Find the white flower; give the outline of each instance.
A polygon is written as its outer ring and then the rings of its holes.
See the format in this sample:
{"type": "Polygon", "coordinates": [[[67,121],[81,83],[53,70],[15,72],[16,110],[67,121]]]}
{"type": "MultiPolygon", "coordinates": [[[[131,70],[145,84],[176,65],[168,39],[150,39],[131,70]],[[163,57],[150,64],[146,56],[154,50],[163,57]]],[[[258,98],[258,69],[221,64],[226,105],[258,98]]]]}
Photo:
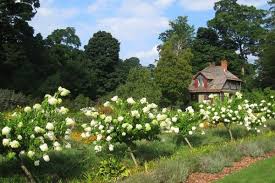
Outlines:
{"type": "Polygon", "coordinates": [[[139,112],[136,110],[132,111],[131,112],[132,117],[139,118],[140,116],[139,112]]]}
{"type": "Polygon", "coordinates": [[[63,114],[63,115],[67,113],[68,113],[69,109],[62,106],[59,110],[59,113],[63,114]]]}
{"type": "Polygon", "coordinates": [[[58,104],[61,104],[62,103],[62,99],[60,98],[58,98],[57,101],[58,104]]]}
{"type": "Polygon", "coordinates": [[[205,131],[203,131],[202,130],[201,135],[205,135],[205,131]]]}
{"type": "Polygon", "coordinates": [[[28,113],[32,111],[31,107],[28,106],[24,108],[24,112],[28,113]]]}
{"type": "Polygon", "coordinates": [[[191,114],[195,113],[194,112],[194,108],[193,110],[192,106],[190,106],[186,108],[186,112],[190,113],[191,114]]]}
{"type": "Polygon", "coordinates": [[[193,131],[197,129],[196,128],[194,125],[192,128],[193,131]]]}
{"type": "Polygon", "coordinates": [[[39,146],[40,150],[44,152],[47,151],[48,151],[48,145],[45,143],[39,146]]]}
{"type": "Polygon", "coordinates": [[[25,153],[25,151],[23,149],[21,152],[20,150],[20,155],[24,155],[25,153]]]}
{"type": "Polygon", "coordinates": [[[48,103],[51,105],[55,105],[59,102],[58,101],[55,97],[52,97],[48,98],[48,103]]]}
{"type": "Polygon", "coordinates": [[[43,128],[36,126],[34,129],[35,132],[38,133],[44,133],[45,131],[43,128]]]}
{"type": "Polygon", "coordinates": [[[163,108],[162,111],[162,113],[166,113],[167,112],[167,108],[163,108]]]}
{"type": "Polygon", "coordinates": [[[33,104],[33,109],[38,110],[42,109],[41,108],[41,105],[39,104],[35,104],[34,106],[33,104]]]}
{"type": "Polygon", "coordinates": [[[160,121],[166,120],[167,116],[168,115],[162,114],[158,114],[157,116],[157,120],[160,121]]]}
{"type": "Polygon", "coordinates": [[[23,122],[19,122],[17,126],[19,128],[21,128],[23,126],[23,122]]]}
{"type": "Polygon", "coordinates": [[[89,132],[93,131],[92,130],[92,128],[90,127],[86,127],[84,130],[84,131],[89,132]]]}
{"type": "Polygon", "coordinates": [[[111,143],[109,146],[109,151],[113,151],[114,149],[114,147],[111,143]]]}
{"type": "Polygon", "coordinates": [[[147,103],[147,99],[146,98],[142,98],[141,100],[140,98],[140,103],[143,104],[147,103]]]}
{"type": "Polygon", "coordinates": [[[102,135],[100,134],[98,134],[97,137],[97,141],[100,141],[102,139],[102,135]]]}
{"type": "Polygon", "coordinates": [[[116,119],[120,122],[122,122],[124,119],[124,117],[122,116],[120,116],[116,119]]]}
{"type": "Polygon", "coordinates": [[[133,98],[131,97],[127,99],[127,103],[130,104],[135,104],[135,102],[133,98]]]}
{"type": "Polygon", "coordinates": [[[110,105],[111,105],[109,101],[107,101],[102,105],[105,107],[110,107],[110,105]]]}
{"type": "Polygon", "coordinates": [[[11,128],[6,126],[6,128],[5,126],[2,130],[2,135],[9,135],[9,134],[11,130],[11,128]]]}
{"type": "Polygon", "coordinates": [[[126,133],[124,132],[122,132],[122,136],[126,136],[126,133]]]}
{"type": "Polygon", "coordinates": [[[136,124],[136,129],[141,130],[142,129],[142,125],[140,124],[136,124]]]}
{"type": "Polygon", "coordinates": [[[240,92],[236,92],[236,94],[235,94],[239,100],[240,99],[242,98],[242,94],[240,92]]]}
{"type": "Polygon", "coordinates": [[[172,122],[175,122],[173,123],[177,122],[177,117],[172,117],[172,122]]]}
{"type": "Polygon", "coordinates": [[[75,121],[71,118],[68,117],[64,120],[66,121],[66,125],[69,126],[74,126],[75,125],[75,121]]]}
{"type": "Polygon", "coordinates": [[[2,141],[3,146],[9,146],[10,144],[10,139],[7,139],[5,137],[2,141]]]}
{"type": "Polygon", "coordinates": [[[28,151],[27,155],[30,159],[31,158],[34,156],[35,152],[31,151],[28,151]]]}
{"type": "Polygon", "coordinates": [[[22,140],[24,138],[20,135],[18,135],[17,138],[18,140],[22,140]]]}
{"type": "Polygon", "coordinates": [[[46,125],[46,129],[49,130],[54,130],[54,126],[53,123],[47,123],[46,125]]]}
{"type": "Polygon", "coordinates": [[[29,137],[32,139],[36,138],[35,137],[35,135],[33,134],[29,137]]]}
{"type": "Polygon", "coordinates": [[[99,125],[98,129],[101,130],[105,129],[104,128],[104,126],[103,125],[99,125]]]}
{"type": "Polygon", "coordinates": [[[146,123],[145,125],[145,129],[146,131],[150,131],[151,129],[151,127],[149,123],[146,123]]]}
{"type": "Polygon", "coordinates": [[[148,114],[148,115],[150,119],[154,119],[155,117],[155,115],[151,113],[148,114]]]}
{"type": "Polygon", "coordinates": [[[112,117],[111,116],[107,116],[104,121],[107,123],[111,122],[112,121],[112,117]]]}
{"type": "Polygon", "coordinates": [[[70,91],[64,88],[61,87],[61,85],[58,89],[58,91],[59,91],[61,96],[66,96],[70,94],[70,91]]]}
{"type": "Polygon", "coordinates": [[[71,144],[69,143],[68,142],[65,146],[65,148],[70,149],[71,148],[71,144]]]}
{"type": "Polygon", "coordinates": [[[179,128],[177,127],[171,127],[171,131],[177,134],[179,133],[179,128]]]}
{"type": "Polygon", "coordinates": [[[142,109],[143,111],[143,113],[148,113],[150,110],[150,108],[151,107],[147,106],[142,109]]]}
{"type": "Polygon", "coordinates": [[[56,147],[60,146],[60,143],[56,141],[52,144],[56,147]]]}
{"type": "Polygon", "coordinates": [[[127,127],[127,131],[131,131],[133,127],[133,126],[129,124],[127,127]]]}
{"type": "Polygon", "coordinates": [[[194,133],[191,131],[188,132],[190,136],[191,135],[194,133]]]}
{"type": "Polygon", "coordinates": [[[90,124],[91,127],[95,126],[97,123],[95,120],[92,120],[90,124]]]}
{"type": "Polygon", "coordinates": [[[38,160],[34,162],[34,164],[35,166],[39,166],[40,165],[40,161],[38,160]]]}
{"type": "Polygon", "coordinates": [[[96,145],[94,148],[94,149],[96,152],[100,152],[102,150],[102,146],[96,145]]]}
{"type": "Polygon", "coordinates": [[[18,148],[20,145],[18,141],[16,140],[12,140],[14,141],[11,141],[9,145],[10,145],[11,148],[18,148]]]}
{"type": "Polygon", "coordinates": [[[118,100],[118,96],[115,96],[111,98],[111,101],[116,102],[118,100]]]}
{"type": "Polygon", "coordinates": [[[108,142],[112,140],[112,138],[113,137],[109,136],[106,138],[106,142],[107,140],[108,142]]]}
{"type": "Polygon", "coordinates": [[[200,128],[204,128],[204,123],[200,123],[199,126],[200,128]]]}
{"type": "Polygon", "coordinates": [[[49,156],[46,154],[45,155],[44,153],[43,158],[45,162],[49,162],[50,160],[49,156]]]}
{"type": "Polygon", "coordinates": [[[105,114],[101,114],[100,117],[100,119],[105,119],[106,115],[105,114]]]}

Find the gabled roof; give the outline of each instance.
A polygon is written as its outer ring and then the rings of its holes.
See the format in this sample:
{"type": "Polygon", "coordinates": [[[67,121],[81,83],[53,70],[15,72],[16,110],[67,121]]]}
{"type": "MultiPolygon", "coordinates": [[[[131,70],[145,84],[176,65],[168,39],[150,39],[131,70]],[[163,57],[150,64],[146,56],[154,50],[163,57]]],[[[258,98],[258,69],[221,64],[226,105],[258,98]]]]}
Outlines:
{"type": "Polygon", "coordinates": [[[218,92],[222,90],[224,85],[225,84],[227,80],[240,81],[240,82],[243,81],[229,71],[228,70],[224,70],[223,68],[224,67],[211,65],[200,71],[193,77],[195,78],[199,75],[201,74],[202,75],[209,80],[211,80],[207,88],[195,88],[193,85],[193,83],[190,84],[189,89],[190,92],[218,92]]]}

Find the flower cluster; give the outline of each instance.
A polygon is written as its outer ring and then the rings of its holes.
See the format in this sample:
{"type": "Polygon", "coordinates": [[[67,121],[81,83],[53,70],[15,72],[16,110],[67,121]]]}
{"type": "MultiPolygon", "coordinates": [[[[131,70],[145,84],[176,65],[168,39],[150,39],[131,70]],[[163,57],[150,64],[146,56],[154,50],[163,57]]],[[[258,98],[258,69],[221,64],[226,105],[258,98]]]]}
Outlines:
{"type": "Polygon", "coordinates": [[[235,95],[230,98],[225,96],[223,100],[218,97],[212,97],[212,101],[204,101],[200,106],[200,113],[203,117],[204,120],[206,120],[215,125],[221,123],[228,127],[232,124],[236,124],[245,126],[249,130],[253,130],[257,132],[261,132],[260,131],[259,127],[263,126],[266,127],[265,123],[267,119],[271,119],[275,117],[274,112],[274,106],[275,104],[272,95],[269,102],[262,100],[259,104],[255,103],[249,103],[249,101],[243,99],[241,93],[237,92],[235,95]]]}
{"type": "Polygon", "coordinates": [[[68,109],[60,105],[62,101],[62,99],[58,97],[67,95],[71,92],[65,88],[59,87],[57,93],[53,96],[47,94],[44,101],[40,104],[36,104],[31,107],[28,106],[14,113],[10,119],[4,119],[0,125],[0,141],[1,139],[0,149],[3,149],[2,154],[11,157],[21,158],[23,155],[35,161],[33,165],[38,166],[40,163],[40,159],[42,159],[46,162],[50,161],[49,151],[60,151],[64,148],[71,148],[69,141],[71,131],[75,124],[75,121],[67,116],[68,109]]]}
{"type": "Polygon", "coordinates": [[[148,139],[149,140],[155,138],[160,132],[160,127],[158,117],[157,115],[158,111],[158,107],[156,104],[147,102],[146,97],[136,102],[133,98],[129,98],[126,100],[121,99],[116,96],[115,95],[111,100],[106,102],[101,106],[97,108],[89,108],[82,110],[86,116],[91,117],[91,122],[88,124],[81,124],[84,131],[81,135],[83,138],[87,138],[92,135],[96,135],[95,147],[95,151],[100,152],[102,148],[107,146],[109,151],[113,151],[116,143],[125,143],[129,145],[133,144],[133,141],[144,139],[148,139]]]}

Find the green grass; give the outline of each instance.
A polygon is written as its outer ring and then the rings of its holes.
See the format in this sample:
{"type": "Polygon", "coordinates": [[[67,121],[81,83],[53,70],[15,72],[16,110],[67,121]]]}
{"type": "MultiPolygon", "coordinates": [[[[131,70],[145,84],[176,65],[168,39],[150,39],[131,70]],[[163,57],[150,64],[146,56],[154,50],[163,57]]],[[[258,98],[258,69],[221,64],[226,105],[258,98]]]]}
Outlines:
{"type": "Polygon", "coordinates": [[[260,161],[252,165],[247,168],[240,171],[232,174],[219,181],[215,182],[218,183],[274,183],[275,181],[275,172],[274,174],[275,166],[275,157],[260,161]]]}

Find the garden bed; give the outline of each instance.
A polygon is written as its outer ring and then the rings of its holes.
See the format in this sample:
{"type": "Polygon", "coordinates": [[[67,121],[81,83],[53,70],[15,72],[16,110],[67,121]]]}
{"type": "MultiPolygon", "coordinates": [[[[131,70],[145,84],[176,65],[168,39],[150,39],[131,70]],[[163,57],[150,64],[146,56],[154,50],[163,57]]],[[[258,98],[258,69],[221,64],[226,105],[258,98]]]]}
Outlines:
{"type": "Polygon", "coordinates": [[[252,164],[260,160],[261,160],[275,156],[275,151],[274,151],[266,153],[264,156],[254,158],[249,156],[250,157],[244,157],[241,161],[235,162],[234,161],[233,166],[224,168],[222,172],[212,174],[210,173],[192,173],[188,178],[186,182],[187,183],[210,183],[218,180],[221,179],[226,176],[233,173],[245,168],[249,167],[252,164]]]}

